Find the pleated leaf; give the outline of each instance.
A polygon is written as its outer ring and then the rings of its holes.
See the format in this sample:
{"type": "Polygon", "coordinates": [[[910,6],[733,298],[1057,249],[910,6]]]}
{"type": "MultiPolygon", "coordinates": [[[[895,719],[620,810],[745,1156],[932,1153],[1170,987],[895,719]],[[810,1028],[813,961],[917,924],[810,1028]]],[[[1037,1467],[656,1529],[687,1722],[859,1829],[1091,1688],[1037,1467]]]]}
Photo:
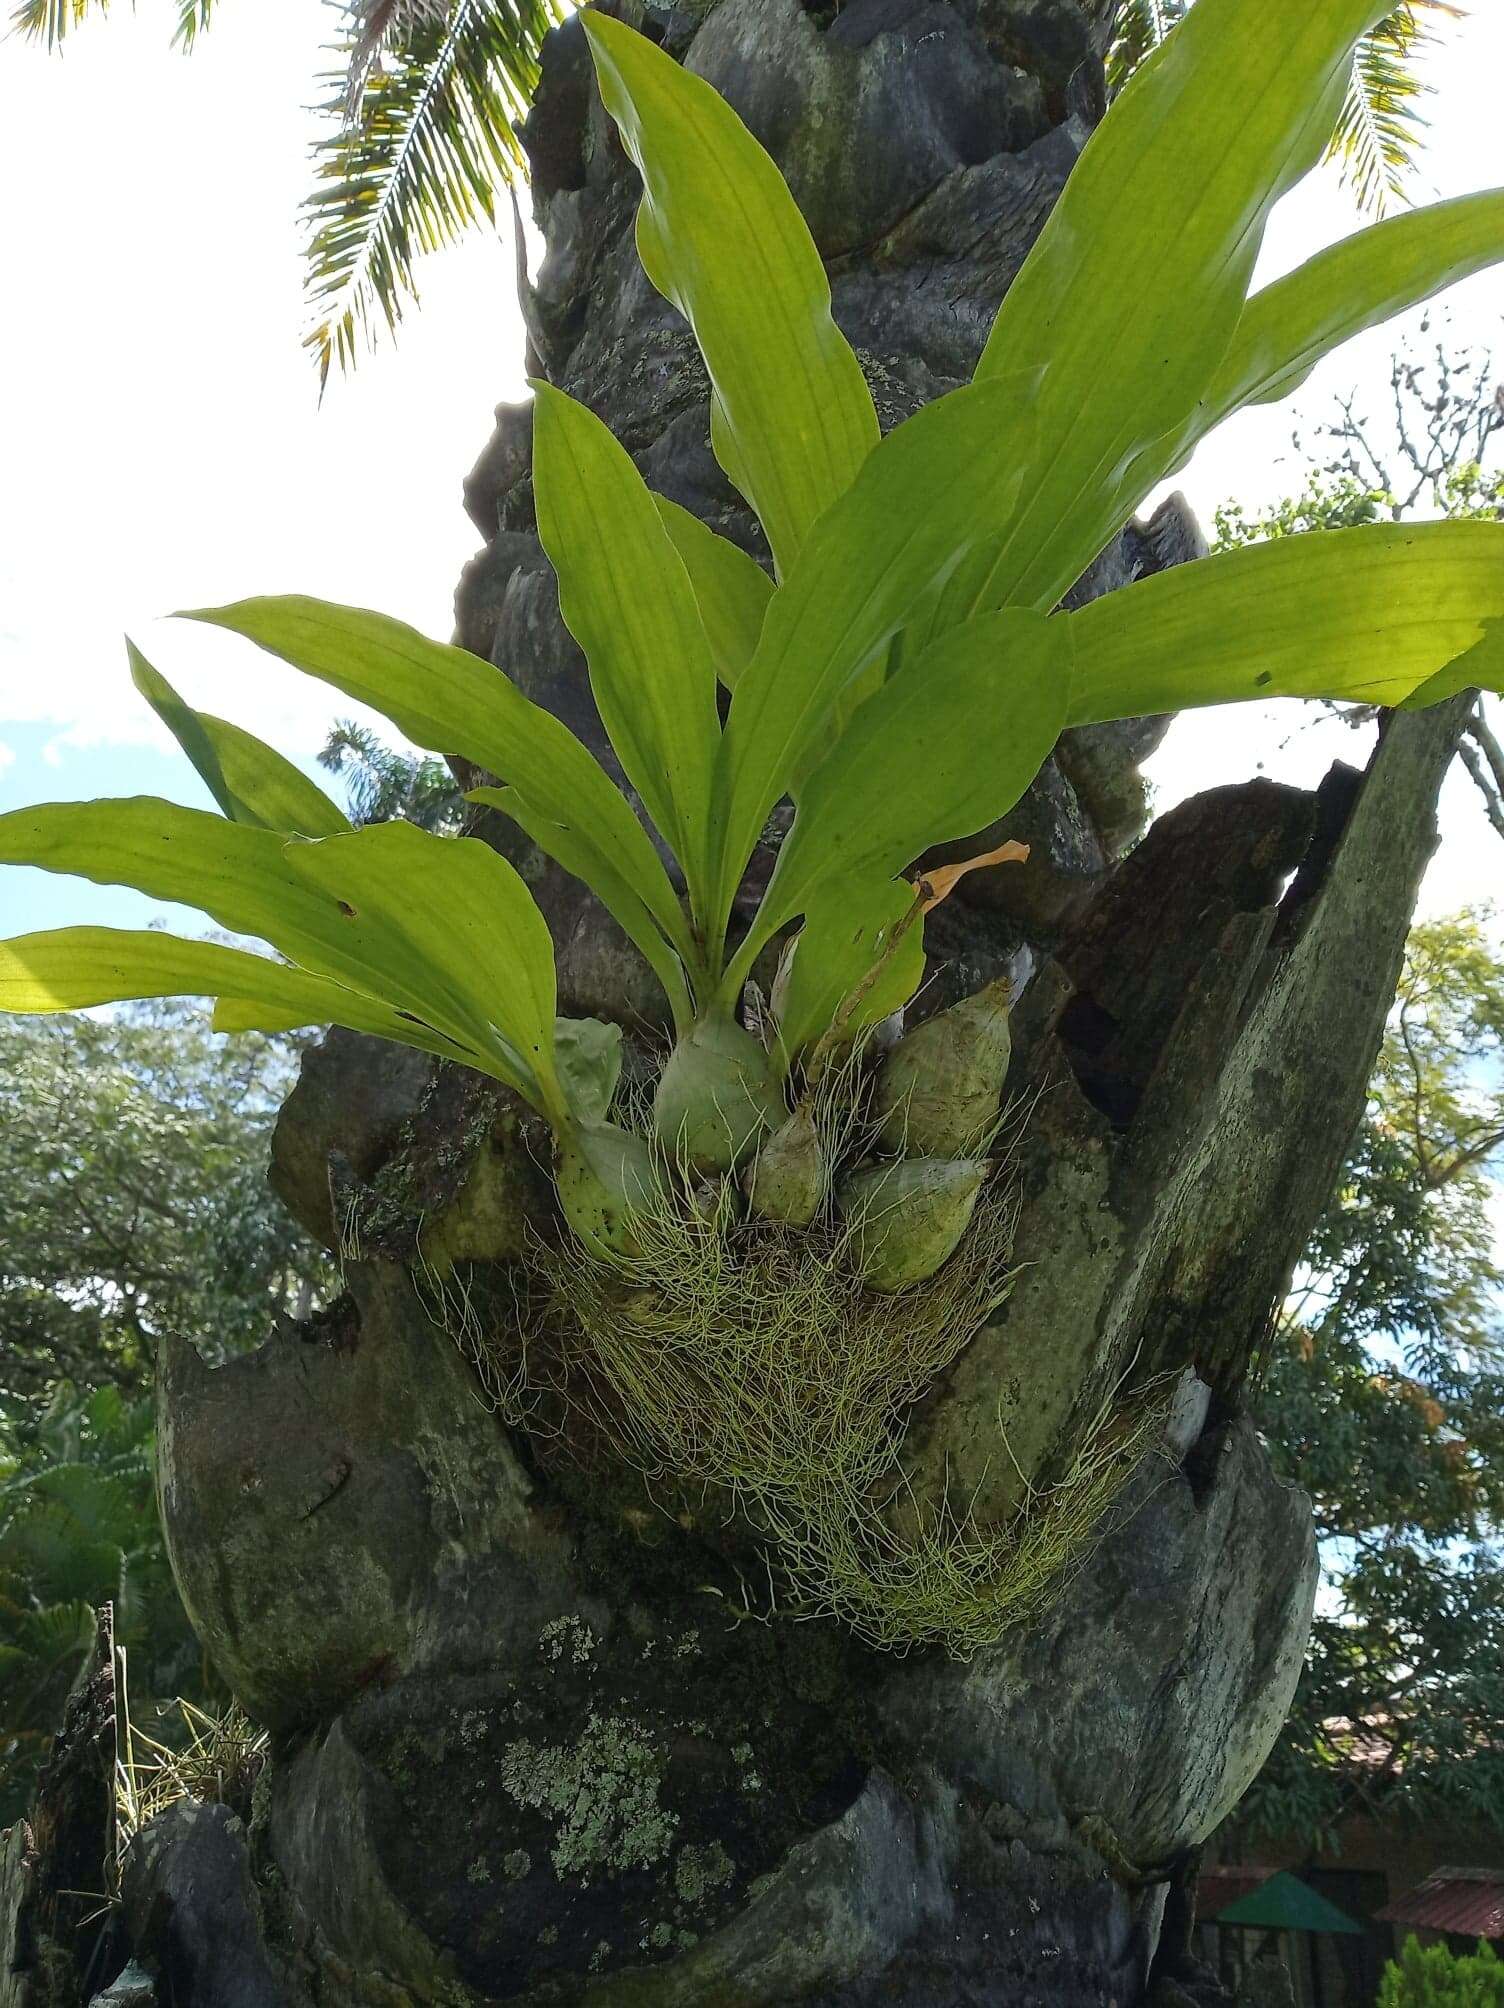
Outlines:
{"type": "Polygon", "coordinates": [[[862,704],[836,745],[808,778],[761,907],[728,977],[728,990],[776,928],[807,909],[816,888],[826,880],[889,878],[933,845],[975,834],[1012,808],[1033,780],[1066,723],[1071,691],[1071,636],[1068,623],[1016,610],[969,622],[945,634],[862,704]]]}
{"type": "Polygon", "coordinates": [[[1232,701],[1284,696],[1333,698],[1396,706],[1465,656],[1465,680],[1437,681],[1432,699],[1469,685],[1504,690],[1504,526],[1480,520],[1406,525],[1376,525],[1276,539],[1151,576],[1066,616],[1074,637],[1075,665],[1070,723],[1076,725],[1232,701]]]}
{"type": "Polygon", "coordinates": [[[732,691],[757,647],[774,585],[766,572],[742,548],[709,528],[698,516],[661,496],[653,498],[668,533],[690,577],[720,683],[732,691]]]}
{"type": "Polygon", "coordinates": [[[877,416],[857,359],[831,317],[829,285],[818,250],[775,164],[717,92],[630,28],[602,13],[583,14],[603,100],[644,183],[637,225],[638,250],[650,281],[689,319],[712,383],[712,440],[721,465],[758,513],[781,575],[786,574],[813,523],[850,485],[878,438],[877,416]]]}
{"type": "Polygon", "coordinates": [[[786,977],[780,987],[779,1036],[790,1059],[830,1030],[844,1005],[850,1010],[843,1031],[849,1039],[907,1004],[924,978],[924,926],[910,916],[917,894],[905,880],[877,877],[865,880],[834,878],[823,882],[811,893],[803,924],[792,948],[786,977]]]}
{"type": "Polygon", "coordinates": [[[1504,258],[1504,188],[1449,200],[1378,223],[1320,252],[1291,273],[1255,294],[1243,310],[1231,345],[1182,443],[1182,456],[1215,425],[1245,405],[1282,399],[1297,390],[1322,358],[1345,341],[1504,258]]]}
{"type": "Polygon", "coordinates": [[[788,579],[771,599],[756,652],[734,691],[721,747],[716,799],[725,842],[721,875],[721,913],[726,914],[748,858],[773,807],[801,770],[829,745],[837,724],[883,679],[879,652],[974,544],[996,534],[1014,506],[1029,458],[1033,428],[1011,384],[967,387],[936,400],[888,435],[866,462],[853,488],[821,520],[788,579]]]}
{"type": "Polygon", "coordinates": [[[46,1013],[163,996],[207,996],[230,1000],[216,1012],[216,1030],[276,1029],[336,1023],[480,1068],[486,1061],[420,1023],[365,995],[301,969],[214,942],[189,940],[154,930],[131,931],[100,927],[75,927],[35,933],[0,942],[0,1011],[46,1013]]]}
{"type": "Polygon", "coordinates": [[[539,536],[557,574],[561,613],[585,655],[598,711],[625,773],[681,865],[690,889],[692,910],[703,913],[709,897],[711,792],[719,725],[711,650],[688,573],[639,472],[605,425],[583,405],[542,383],[534,383],[533,470],[539,536]]]}
{"type": "Polygon", "coordinates": [[[325,792],[270,746],[232,723],[188,706],[169,682],[144,657],[134,643],[127,641],[133,683],[176,739],[227,819],[311,839],[350,830],[349,820],[325,792]]]}
{"type": "MultiPolygon", "coordinates": [[[[461,755],[515,786],[544,832],[552,825],[568,832],[568,853],[550,852],[587,884],[656,968],[662,956],[642,928],[642,913],[650,913],[657,934],[692,968],[697,954],[664,864],[623,796],[588,751],[558,719],[530,701],[499,671],[463,650],[432,642],[405,624],[374,613],[295,596],[254,599],[188,616],[237,632],[305,672],[386,714],[407,738],[434,751],[461,755]],[[620,898],[622,887],[631,888],[632,900],[620,898]]],[[[543,849],[552,849],[544,836],[528,829],[543,849]]]]}
{"type": "Polygon", "coordinates": [[[473,840],[439,838],[397,822],[309,844],[149,797],[33,806],[0,818],[0,862],[22,863],[134,888],[150,896],[196,906],[232,932],[259,936],[302,967],[409,1013],[478,1056],[477,1061],[553,1117],[561,1105],[549,1050],[538,1058],[538,1020],[552,1027],[552,950],[545,924],[517,874],[496,854],[473,840]]]}
{"type": "Polygon", "coordinates": [[[1151,448],[1163,441],[1166,455],[1211,380],[1234,334],[1271,206],[1319,157],[1333,127],[1357,40],[1384,10],[1375,0],[1267,0],[1197,0],[1181,24],[1134,76],[1091,139],[999,311],[977,373],[1041,371],[1036,411],[1044,457],[1026,485],[1016,518],[992,552],[968,562],[949,601],[951,615],[1014,603],[1049,610],[1111,538],[1153,479],[1151,448]]]}

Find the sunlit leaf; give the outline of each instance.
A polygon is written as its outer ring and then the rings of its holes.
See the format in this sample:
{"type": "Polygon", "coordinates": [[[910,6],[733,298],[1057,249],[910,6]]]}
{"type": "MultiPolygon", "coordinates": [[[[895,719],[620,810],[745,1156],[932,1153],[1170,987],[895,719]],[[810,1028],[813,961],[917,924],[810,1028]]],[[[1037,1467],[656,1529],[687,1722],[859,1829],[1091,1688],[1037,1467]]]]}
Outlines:
{"type": "Polygon", "coordinates": [[[233,723],[190,708],[129,640],[127,646],[134,685],[169,729],[228,819],[312,839],[349,830],[349,820],[318,786],[272,748],[233,723]]]}
{"type": "Polygon", "coordinates": [[[845,492],[879,437],[875,409],[856,357],[831,317],[829,285],[818,250],[775,164],[715,90],[621,22],[589,11],[581,17],[595,60],[602,97],[644,182],[636,235],[642,263],[654,286],[688,318],[705,360],[713,388],[712,437],[720,463],[757,511],[781,574],[786,573],[814,522],[845,492]]]}
{"type": "Polygon", "coordinates": [[[1467,681],[1504,690],[1504,525],[1465,521],[1402,525],[1374,525],[1274,539],[1145,578],[1066,617],[1075,639],[1075,673],[1070,721],[1074,725],[1238,700],[1284,696],[1340,698],[1396,706],[1459,658],[1468,656],[1467,681]]]}

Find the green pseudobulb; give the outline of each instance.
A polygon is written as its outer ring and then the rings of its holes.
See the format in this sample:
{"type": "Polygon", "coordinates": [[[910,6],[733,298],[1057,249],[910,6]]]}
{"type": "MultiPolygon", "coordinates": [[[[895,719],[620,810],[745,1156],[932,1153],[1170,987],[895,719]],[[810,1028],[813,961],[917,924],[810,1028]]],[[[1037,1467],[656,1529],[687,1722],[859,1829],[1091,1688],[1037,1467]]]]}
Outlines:
{"type": "Polygon", "coordinates": [[[660,1079],[654,1103],[654,1124],[665,1151],[702,1173],[730,1171],[764,1133],[783,1124],[786,1110],[781,1084],[772,1059],[752,1035],[728,1017],[703,1020],[676,1045],[660,1079]]]}
{"type": "Polygon", "coordinates": [[[652,1152],[642,1138],[613,1124],[579,1125],[565,1133],[559,1143],[556,1160],[556,1185],[563,1213],[575,1236],[594,1254],[606,1256],[636,1253],[635,1218],[650,1202],[657,1176],[652,1152]]]}
{"type": "Polygon", "coordinates": [[[825,1193],[828,1172],[813,1113],[808,1103],[804,1101],[764,1143],[744,1179],[751,1212],[765,1219],[796,1227],[808,1226],[819,1209],[825,1193]]]}
{"type": "Polygon", "coordinates": [[[875,1087],[874,1110],[880,1121],[878,1140],[884,1148],[920,1156],[957,1156],[978,1149],[997,1118],[1011,1048],[1008,1013],[1009,985],[1000,979],[909,1032],[882,1065],[875,1087]]]}
{"type": "Polygon", "coordinates": [[[838,1193],[841,1209],[852,1230],[863,1281],[872,1289],[887,1292],[929,1279],[956,1249],[971,1220],[989,1167],[984,1160],[914,1157],[860,1168],[843,1179],[838,1193]]]}

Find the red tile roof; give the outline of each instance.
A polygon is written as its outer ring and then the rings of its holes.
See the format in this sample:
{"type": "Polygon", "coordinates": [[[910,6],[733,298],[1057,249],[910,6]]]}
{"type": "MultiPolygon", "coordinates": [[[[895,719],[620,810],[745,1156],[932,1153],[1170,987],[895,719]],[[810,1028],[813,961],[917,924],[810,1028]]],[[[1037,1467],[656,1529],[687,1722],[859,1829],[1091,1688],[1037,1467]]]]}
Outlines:
{"type": "Polygon", "coordinates": [[[1273,1866],[1248,1864],[1217,1865],[1202,1869],[1197,1880],[1196,1915],[1200,1922],[1211,1922],[1224,1908],[1250,1894],[1268,1881],[1277,1872],[1273,1866]]]}
{"type": "Polygon", "coordinates": [[[1376,1917],[1397,1924],[1436,1930],[1468,1938],[1504,1939],[1504,1871],[1447,1867],[1436,1870],[1418,1886],[1377,1912],[1376,1917]]]}

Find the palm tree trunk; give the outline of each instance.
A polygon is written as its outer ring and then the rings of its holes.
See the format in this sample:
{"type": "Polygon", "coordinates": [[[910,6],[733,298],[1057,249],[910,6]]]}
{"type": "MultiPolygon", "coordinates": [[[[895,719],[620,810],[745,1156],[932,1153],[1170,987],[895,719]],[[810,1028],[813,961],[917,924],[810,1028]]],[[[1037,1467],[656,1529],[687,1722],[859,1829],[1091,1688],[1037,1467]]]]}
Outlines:
{"type": "MultiPolygon", "coordinates": [[[[180,1584],[205,1644],[275,1743],[250,1826],[255,1932],[209,1932],[183,1892],[191,1819],[136,1852],[126,1889],[139,1954],[178,1975],[175,2002],[532,2003],[1119,2008],[1221,1998],[1189,1968],[1187,1890],[1198,1848],[1255,1776],[1277,1732],[1299,1670],[1316,1578],[1309,1502],[1275,1481],[1242,1403],[1270,1318],[1358,1120],[1463,703],[1393,721],[1366,776],[1339,768],[1315,796],[1260,780],[1185,803],[1115,863],[1143,817],[1138,768],[1158,725],[1073,733],[1007,828],[1033,845],[1029,866],[977,874],[933,920],[934,1004],[1006,972],[1015,986],[1017,1274],[1011,1296],[905,1421],[905,1515],[947,1509],[997,1540],[999,1582],[1049,1585],[1027,1620],[968,1654],[883,1652],[781,1603],[779,1571],[725,1505],[630,1477],[545,1394],[529,1428],[505,1428],[491,1407],[516,1361],[517,1306],[497,1284],[549,1209],[518,1112],[476,1080],[338,1033],[310,1058],[278,1130],[275,1182],[298,1216],[346,1255],[349,1299],[216,1372],[171,1346],[161,1366],[161,1493],[180,1584]],[[441,1222],[448,1252],[482,1259],[442,1301],[418,1261],[441,1222]],[[1085,1468],[1126,1474],[1099,1522],[1079,1508],[1085,1468]]],[[[726,94],[780,161],[829,264],[836,306],[889,423],[970,375],[990,320],[1099,113],[1111,0],[860,0],[804,13],[794,0],[630,12],[726,94]]],[[[632,249],[633,177],[596,97],[574,23],[555,34],[528,137],[547,256],[526,299],[534,364],[606,417],[655,486],[761,554],[753,522],[708,452],[705,379],[684,324],[649,288],[632,249]]],[[[459,589],[459,636],[598,743],[586,685],[533,530],[526,408],[506,408],[465,492],[486,544],[459,589]]],[[[533,855],[517,852],[555,921],[566,1008],[652,1027],[653,993],[601,912],[533,855]]],[[[1088,596],[1197,551],[1195,528],[1174,504],[1114,543],[1077,590],[1088,596]]]]}

